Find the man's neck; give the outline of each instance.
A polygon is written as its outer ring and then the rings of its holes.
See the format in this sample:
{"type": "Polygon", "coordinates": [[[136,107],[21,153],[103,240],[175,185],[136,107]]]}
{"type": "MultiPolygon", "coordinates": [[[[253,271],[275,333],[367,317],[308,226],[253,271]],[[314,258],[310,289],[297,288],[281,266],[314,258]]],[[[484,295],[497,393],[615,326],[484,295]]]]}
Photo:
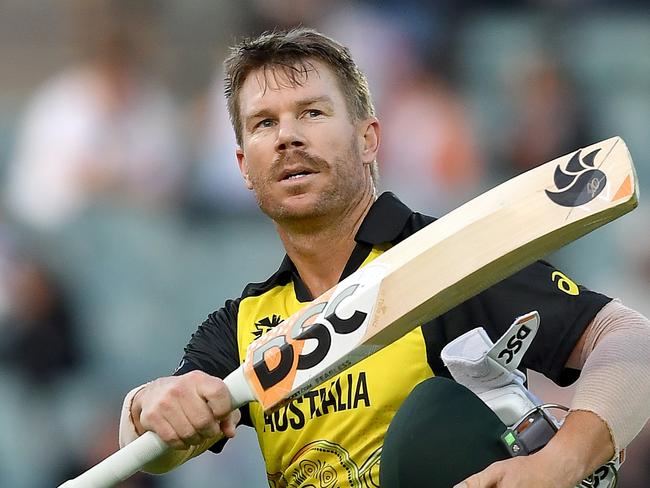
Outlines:
{"type": "Polygon", "coordinates": [[[307,228],[281,226],[276,224],[278,232],[287,253],[296,267],[300,276],[313,298],[317,297],[337,284],[356,244],[355,239],[356,234],[363,220],[374,201],[374,194],[369,194],[343,214],[335,216],[329,219],[325,218],[320,222],[307,228]]]}

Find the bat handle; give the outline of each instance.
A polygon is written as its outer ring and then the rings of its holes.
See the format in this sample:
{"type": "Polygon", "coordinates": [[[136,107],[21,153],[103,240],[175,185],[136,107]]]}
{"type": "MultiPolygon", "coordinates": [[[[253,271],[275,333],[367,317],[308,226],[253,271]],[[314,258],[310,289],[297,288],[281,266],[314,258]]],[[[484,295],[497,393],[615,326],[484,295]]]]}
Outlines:
{"type": "Polygon", "coordinates": [[[230,394],[231,404],[231,409],[234,410],[256,399],[247,380],[245,375],[244,364],[243,364],[233,371],[223,380],[230,394]]]}
{"type": "Polygon", "coordinates": [[[155,433],[148,431],[138,438],[76,478],[68,481],[58,487],[61,488],[105,488],[113,486],[134,474],[144,466],[158,457],[168,450],[169,446],[155,433]]]}
{"type": "MultiPolygon", "coordinates": [[[[87,471],[79,476],[62,484],[57,488],[107,488],[113,486],[131,476],[144,466],[163,454],[170,448],[155,432],[148,431],[87,471]]],[[[253,400],[252,393],[245,378],[243,365],[226,377],[224,381],[230,393],[233,410],[253,400]]]]}

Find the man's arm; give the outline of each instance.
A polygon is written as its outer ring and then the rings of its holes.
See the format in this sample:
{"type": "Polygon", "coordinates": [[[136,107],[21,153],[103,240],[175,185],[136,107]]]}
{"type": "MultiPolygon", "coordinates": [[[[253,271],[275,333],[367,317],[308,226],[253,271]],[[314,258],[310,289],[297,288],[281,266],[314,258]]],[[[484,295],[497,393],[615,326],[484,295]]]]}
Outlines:
{"type": "Polygon", "coordinates": [[[576,345],[567,363],[568,367],[582,370],[570,411],[561,429],[544,448],[531,456],[514,458],[496,463],[464,481],[467,488],[528,486],[532,488],[550,486],[571,488],[622,449],[637,435],[650,417],[650,404],[646,401],[650,394],[650,321],[638,313],[624,306],[617,301],[613,301],[602,309],[587,328],[576,345]]]}
{"type": "Polygon", "coordinates": [[[161,378],[133,390],[124,399],[120,422],[120,447],[124,447],[148,430],[155,432],[173,449],[145,467],[145,471],[153,473],[167,472],[208,449],[221,438],[234,436],[234,429],[241,417],[239,410],[230,413],[230,396],[221,379],[237,368],[239,361],[236,334],[237,315],[240,299],[226,301],[224,307],[210,314],[192,336],[179,367],[172,377],[161,378]]]}
{"type": "Polygon", "coordinates": [[[619,301],[615,300],[603,308],[583,335],[569,361],[568,366],[582,369],[581,374],[571,406],[574,411],[590,411],[596,413],[608,426],[617,452],[626,447],[643,428],[650,416],[650,404],[647,400],[650,396],[650,321],[639,313],[622,305],[619,301]]]}
{"type": "Polygon", "coordinates": [[[241,417],[239,410],[231,411],[230,396],[222,380],[199,371],[193,371],[184,375],[161,378],[133,390],[125,398],[120,420],[120,448],[127,444],[147,431],[154,431],[173,449],[144,467],[144,471],[156,474],[167,472],[205,451],[224,436],[232,438],[235,434],[235,428],[241,417]]]}

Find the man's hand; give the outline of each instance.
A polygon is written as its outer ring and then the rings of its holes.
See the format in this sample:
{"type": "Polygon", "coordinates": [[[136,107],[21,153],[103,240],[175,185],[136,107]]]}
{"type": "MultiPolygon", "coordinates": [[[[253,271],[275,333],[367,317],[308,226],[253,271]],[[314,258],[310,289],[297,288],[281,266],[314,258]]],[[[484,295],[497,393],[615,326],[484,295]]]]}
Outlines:
{"type": "Polygon", "coordinates": [[[454,488],[516,488],[520,487],[533,488],[551,487],[556,488],[572,488],[592,473],[600,466],[611,459],[614,454],[614,447],[606,424],[595,413],[584,411],[572,411],[566,418],[563,425],[546,446],[535,454],[508,459],[494,463],[482,471],[469,477],[454,488]]]}
{"type": "Polygon", "coordinates": [[[494,463],[484,470],[468,478],[453,488],[519,488],[523,487],[530,488],[574,488],[576,484],[558,479],[557,470],[550,466],[545,466],[543,461],[533,455],[518,457],[494,463]]]}
{"type": "Polygon", "coordinates": [[[241,417],[239,410],[232,411],[230,395],[222,380],[199,371],[193,371],[183,375],[160,378],[147,385],[134,396],[131,408],[131,414],[137,432],[140,436],[146,431],[152,431],[159,435],[173,449],[187,449],[191,446],[200,444],[208,440],[223,436],[234,437],[236,426],[241,417]]]}

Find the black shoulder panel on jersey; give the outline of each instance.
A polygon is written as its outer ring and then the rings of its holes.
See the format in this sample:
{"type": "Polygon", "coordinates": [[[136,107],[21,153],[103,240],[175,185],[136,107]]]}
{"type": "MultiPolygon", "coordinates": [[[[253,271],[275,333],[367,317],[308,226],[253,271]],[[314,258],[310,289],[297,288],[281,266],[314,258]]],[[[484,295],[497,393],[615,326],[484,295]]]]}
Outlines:
{"type": "Polygon", "coordinates": [[[439,356],[442,347],[455,338],[476,327],[483,327],[493,341],[497,341],[517,317],[534,310],[539,311],[541,320],[538,332],[519,369],[530,368],[543,374],[561,386],[566,386],[577,379],[577,371],[565,369],[566,362],[585,329],[598,312],[611,298],[581,286],[579,295],[571,296],[559,289],[552,276],[557,269],[545,261],[537,261],[423,326],[423,333],[427,347],[428,361],[436,375],[449,376],[439,356]]]}
{"type": "MultiPolygon", "coordinates": [[[[184,361],[192,363],[202,370],[211,375],[223,378],[239,366],[239,358],[236,327],[237,323],[237,313],[241,299],[228,300],[222,308],[210,314],[193,335],[185,349],[184,361]]],[[[186,372],[182,363],[179,372],[186,372]]]]}

